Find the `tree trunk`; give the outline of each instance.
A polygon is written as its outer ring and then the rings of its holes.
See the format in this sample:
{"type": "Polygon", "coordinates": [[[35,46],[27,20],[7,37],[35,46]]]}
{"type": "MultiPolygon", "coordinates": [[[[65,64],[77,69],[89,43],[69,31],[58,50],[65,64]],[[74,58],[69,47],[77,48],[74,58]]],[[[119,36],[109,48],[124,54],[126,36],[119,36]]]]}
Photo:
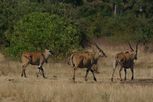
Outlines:
{"type": "Polygon", "coordinates": [[[113,7],[113,11],[114,17],[117,13],[117,6],[114,2],[113,7]]]}

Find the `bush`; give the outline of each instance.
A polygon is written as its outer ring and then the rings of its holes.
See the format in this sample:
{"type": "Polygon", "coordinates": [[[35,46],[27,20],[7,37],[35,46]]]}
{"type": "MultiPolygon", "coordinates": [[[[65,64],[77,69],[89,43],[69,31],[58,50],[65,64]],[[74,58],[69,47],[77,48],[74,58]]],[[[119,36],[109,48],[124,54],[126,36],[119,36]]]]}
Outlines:
{"type": "Polygon", "coordinates": [[[36,3],[31,3],[30,1],[26,0],[0,0],[0,37],[2,34],[6,34],[5,33],[8,29],[11,30],[15,23],[25,15],[35,11],[39,12],[43,11],[43,8],[41,7],[42,6],[36,3]]]}
{"type": "Polygon", "coordinates": [[[10,47],[6,49],[7,54],[8,54],[11,56],[16,57],[20,56],[23,51],[28,51],[43,50],[46,48],[53,50],[53,52],[56,52],[56,54],[61,55],[65,55],[73,49],[76,48],[80,48],[81,36],[81,34],[78,28],[74,23],[69,21],[62,17],[60,17],[56,15],[50,15],[47,13],[33,13],[26,16],[21,20],[14,26],[14,29],[13,34],[9,34],[6,36],[7,38],[10,42],[10,47]]]}

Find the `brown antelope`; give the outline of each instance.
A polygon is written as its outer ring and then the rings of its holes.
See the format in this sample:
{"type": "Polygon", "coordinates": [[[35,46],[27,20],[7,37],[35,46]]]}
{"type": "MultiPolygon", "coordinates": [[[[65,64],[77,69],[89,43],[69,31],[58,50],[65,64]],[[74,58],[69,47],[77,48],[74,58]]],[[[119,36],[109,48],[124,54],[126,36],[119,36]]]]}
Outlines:
{"type": "Polygon", "coordinates": [[[75,73],[76,69],[81,68],[87,68],[85,77],[85,81],[87,81],[87,77],[90,70],[91,71],[93,75],[94,80],[97,81],[96,76],[95,78],[93,67],[96,65],[99,58],[101,56],[107,57],[103,50],[96,44],[96,46],[98,50],[98,52],[88,52],[90,51],[78,52],[74,53],[70,56],[69,63],[71,65],[74,67],[73,80],[74,82],[75,80],[75,73]]]}
{"type": "Polygon", "coordinates": [[[135,52],[131,45],[132,44],[128,43],[131,50],[132,51],[119,52],[121,53],[116,54],[115,59],[115,61],[112,75],[111,80],[112,82],[113,80],[114,75],[117,65],[120,65],[119,76],[120,76],[120,80],[122,81],[121,72],[124,67],[124,69],[125,75],[124,80],[126,80],[126,71],[127,73],[126,69],[130,69],[132,73],[131,81],[132,80],[134,79],[134,60],[137,60],[138,48],[138,47],[139,41],[136,45],[136,47],[135,52]]]}
{"type": "Polygon", "coordinates": [[[25,73],[26,68],[29,64],[34,65],[38,65],[39,73],[38,71],[37,76],[38,78],[38,74],[42,74],[43,77],[46,78],[44,72],[43,67],[42,67],[44,63],[47,63],[48,58],[50,55],[54,55],[53,54],[50,50],[46,49],[45,50],[44,52],[37,51],[35,52],[24,52],[21,57],[22,65],[22,70],[21,77],[24,77],[22,76],[26,77],[26,71],[25,73]]]}

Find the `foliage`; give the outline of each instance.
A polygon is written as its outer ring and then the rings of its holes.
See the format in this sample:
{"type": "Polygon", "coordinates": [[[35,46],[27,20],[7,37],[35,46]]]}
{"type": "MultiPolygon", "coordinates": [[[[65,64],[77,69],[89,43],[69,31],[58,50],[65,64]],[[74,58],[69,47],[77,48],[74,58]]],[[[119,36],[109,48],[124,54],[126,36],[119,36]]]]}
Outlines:
{"type": "Polygon", "coordinates": [[[0,34],[1,36],[4,35],[5,32],[9,30],[12,30],[13,27],[16,22],[25,15],[29,13],[37,11],[38,12],[42,11],[42,9],[39,4],[33,3],[31,3],[27,0],[0,0],[0,34]],[[38,8],[40,9],[37,9],[38,8]]]}
{"type": "Polygon", "coordinates": [[[18,56],[24,51],[45,50],[43,49],[47,48],[50,49],[57,54],[65,55],[66,54],[72,49],[77,48],[79,48],[80,43],[81,39],[81,34],[79,31],[79,30],[76,25],[72,22],[56,15],[50,15],[47,13],[33,13],[24,17],[19,21],[17,23],[14,27],[14,31],[13,34],[6,35],[11,44],[9,48],[7,48],[8,53],[12,56],[18,56]]]}
{"type": "Polygon", "coordinates": [[[95,37],[104,37],[113,42],[118,42],[137,41],[139,40],[145,43],[152,41],[153,37],[153,14],[152,10],[153,6],[153,1],[149,0],[0,0],[0,37],[5,41],[0,41],[1,42],[8,42],[10,45],[10,47],[6,48],[9,54],[13,55],[13,56],[17,55],[17,48],[20,53],[24,50],[41,50],[44,48],[44,44],[48,47],[52,49],[60,55],[64,55],[70,51],[70,49],[76,49],[78,48],[91,39],[95,37]],[[72,36],[77,43],[70,46],[70,40],[72,36]],[[54,21],[52,20],[53,14],[57,20],[62,22],[54,21]],[[20,41],[17,36],[24,36],[20,41]],[[61,45],[63,49],[64,47],[64,51],[60,49],[61,45]],[[19,47],[12,47],[16,44],[19,47]],[[28,16],[31,19],[27,20],[28,16]],[[58,24],[55,26],[53,23],[58,24]],[[43,17],[44,14],[47,17],[43,17]],[[45,38],[47,40],[41,40],[45,38]],[[23,41],[25,43],[19,43],[23,41]]]}

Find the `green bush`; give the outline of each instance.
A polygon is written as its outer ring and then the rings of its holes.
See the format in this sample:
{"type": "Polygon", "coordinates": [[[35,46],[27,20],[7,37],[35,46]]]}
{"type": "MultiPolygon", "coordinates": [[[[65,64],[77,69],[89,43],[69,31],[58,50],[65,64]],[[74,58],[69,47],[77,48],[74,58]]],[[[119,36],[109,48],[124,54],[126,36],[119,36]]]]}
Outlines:
{"type": "Polygon", "coordinates": [[[2,34],[3,35],[4,35],[6,31],[11,30],[15,23],[25,15],[35,11],[40,12],[43,10],[42,6],[36,3],[32,3],[28,0],[0,0],[0,38],[2,34]]]}
{"type": "Polygon", "coordinates": [[[10,48],[9,46],[6,50],[7,54],[8,54],[13,57],[17,57],[20,56],[23,51],[28,51],[43,50],[46,48],[50,49],[58,55],[65,55],[75,48],[80,48],[81,36],[81,34],[76,24],[62,17],[60,17],[56,15],[50,15],[47,13],[33,13],[22,18],[14,27],[14,29],[13,34],[9,34],[6,36],[7,38],[10,42],[10,48]]]}

